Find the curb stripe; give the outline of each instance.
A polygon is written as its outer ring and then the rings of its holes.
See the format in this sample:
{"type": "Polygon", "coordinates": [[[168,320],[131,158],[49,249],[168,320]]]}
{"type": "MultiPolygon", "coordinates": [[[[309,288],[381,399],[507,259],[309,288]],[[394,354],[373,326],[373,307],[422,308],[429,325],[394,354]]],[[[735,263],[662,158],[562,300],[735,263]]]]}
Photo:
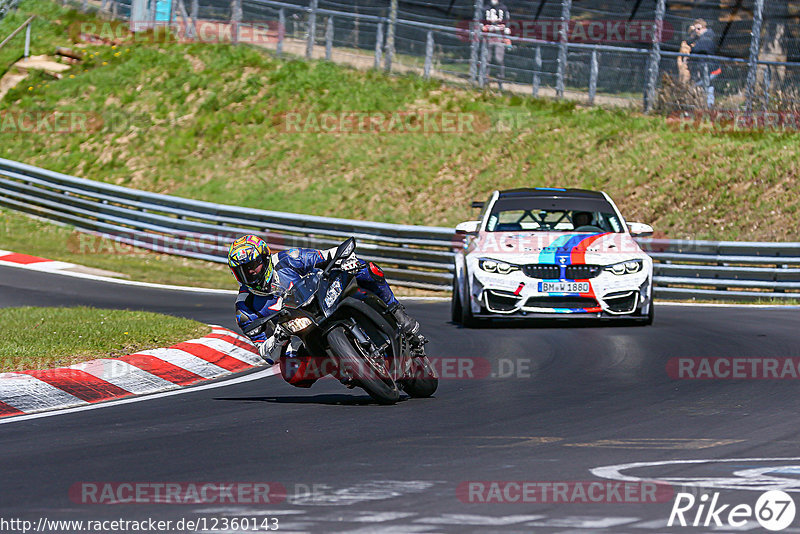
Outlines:
{"type": "Polygon", "coordinates": [[[80,399],[90,403],[102,401],[111,398],[131,395],[129,392],[82,370],[65,368],[58,369],[23,371],[22,373],[32,376],[80,399]]]}
{"type": "Polygon", "coordinates": [[[139,354],[151,355],[198,375],[205,379],[215,378],[225,373],[223,368],[182,350],[170,348],[162,348],[143,351],[139,354]]]}
{"type": "Polygon", "coordinates": [[[151,355],[140,353],[121,357],[120,356],[119,360],[150,373],[158,377],[175,384],[187,385],[204,379],[203,377],[190,371],[177,366],[151,355]]]}
{"type": "Polygon", "coordinates": [[[18,415],[26,413],[22,411],[1,401],[0,402],[0,416],[18,415]]]}
{"type": "Polygon", "coordinates": [[[2,402],[27,413],[49,409],[84,405],[88,403],[64,391],[27,374],[17,373],[4,373],[1,380],[2,390],[2,402]]]}
{"type": "Polygon", "coordinates": [[[251,365],[200,343],[185,342],[173,346],[172,349],[177,349],[182,350],[204,360],[220,367],[228,371],[237,371],[252,367],[251,365]]]}
{"type": "Polygon", "coordinates": [[[238,347],[222,339],[211,339],[203,338],[198,340],[189,340],[188,343],[198,343],[212,349],[232,357],[245,363],[249,366],[256,366],[260,365],[264,362],[259,355],[251,350],[246,350],[238,347]]]}
{"type": "Polygon", "coordinates": [[[248,351],[258,356],[258,351],[254,348],[252,344],[244,342],[232,336],[219,333],[214,333],[210,334],[205,338],[219,339],[227,342],[235,346],[248,351]]]}
{"type": "MultiPolygon", "coordinates": [[[[98,405],[103,401],[124,402],[135,395],[152,394],[159,395],[166,391],[265,365],[248,339],[232,331],[217,325],[211,325],[213,334],[179,343],[169,348],[157,348],[117,358],[101,358],[75,364],[67,367],[6,373],[0,373],[0,419],[11,416],[24,417],[28,414],[56,410],[72,410],[98,405]]],[[[279,373],[275,368],[268,376],[279,373]]],[[[4,255],[0,250],[0,262],[4,255]]]]}
{"type": "Polygon", "coordinates": [[[70,368],[79,369],[117,386],[133,394],[140,394],[158,391],[175,386],[175,384],[121,360],[113,359],[99,359],[70,366],[70,368]]]}
{"type": "Polygon", "coordinates": [[[27,265],[37,263],[48,262],[53,261],[47,259],[29,255],[18,253],[5,254],[7,255],[0,256],[0,261],[22,264],[27,265]]]}

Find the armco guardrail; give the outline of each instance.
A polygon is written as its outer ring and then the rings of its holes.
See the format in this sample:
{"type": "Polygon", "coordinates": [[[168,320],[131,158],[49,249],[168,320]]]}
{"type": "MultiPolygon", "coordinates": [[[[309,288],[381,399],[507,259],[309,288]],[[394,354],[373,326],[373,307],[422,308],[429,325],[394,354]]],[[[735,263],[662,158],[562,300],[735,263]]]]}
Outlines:
{"type": "MultiPolygon", "coordinates": [[[[327,248],[337,245],[343,238],[353,235],[358,239],[360,257],[381,263],[388,278],[395,284],[435,290],[448,290],[452,284],[453,247],[460,244],[451,228],[389,224],[304,215],[237,207],[142,191],[70,176],[0,158],[0,205],[71,225],[83,232],[110,237],[122,243],[165,253],[224,263],[229,242],[240,234],[254,232],[264,235],[276,250],[297,247],[327,248]]],[[[735,299],[800,298],[800,243],[753,243],[640,239],[640,244],[655,260],[656,296],[671,298],[735,299]]]]}
{"type": "Polygon", "coordinates": [[[228,245],[233,238],[244,233],[258,233],[266,236],[271,246],[278,250],[294,247],[326,248],[335,246],[351,234],[358,239],[360,257],[381,263],[388,278],[402,285],[437,290],[449,289],[451,281],[453,229],[366,222],[236,207],[141,191],[70,176],[0,158],[0,205],[72,225],[82,231],[112,237],[120,242],[165,253],[225,263],[228,245]]]}

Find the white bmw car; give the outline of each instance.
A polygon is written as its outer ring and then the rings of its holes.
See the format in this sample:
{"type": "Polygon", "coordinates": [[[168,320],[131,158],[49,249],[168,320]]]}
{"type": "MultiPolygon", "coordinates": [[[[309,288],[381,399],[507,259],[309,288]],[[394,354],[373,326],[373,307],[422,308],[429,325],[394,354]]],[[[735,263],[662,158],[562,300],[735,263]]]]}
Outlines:
{"type": "Polygon", "coordinates": [[[458,224],[456,232],[465,236],[463,249],[456,252],[452,304],[452,321],[472,327],[482,318],[510,317],[545,318],[626,318],[650,325],[653,320],[652,286],[653,272],[652,260],[638,245],[632,237],[652,234],[652,227],[641,223],[626,223],[615,204],[605,193],[578,189],[536,188],[497,191],[484,203],[473,203],[473,207],[483,208],[479,220],[458,224]]]}

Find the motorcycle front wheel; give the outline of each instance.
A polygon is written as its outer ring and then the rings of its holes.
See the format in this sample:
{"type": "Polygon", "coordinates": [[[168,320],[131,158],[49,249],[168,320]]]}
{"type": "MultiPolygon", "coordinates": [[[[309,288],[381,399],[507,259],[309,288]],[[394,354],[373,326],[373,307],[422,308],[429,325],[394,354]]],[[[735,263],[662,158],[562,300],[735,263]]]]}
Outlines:
{"type": "Polygon", "coordinates": [[[438,378],[434,369],[427,356],[413,358],[411,377],[402,386],[403,390],[412,398],[421,398],[430,397],[437,390],[438,384],[438,378]]]}
{"type": "Polygon", "coordinates": [[[344,327],[336,327],[328,335],[328,342],[330,347],[339,360],[340,372],[346,373],[353,377],[358,386],[362,387],[373,399],[382,404],[395,404],[399,399],[399,390],[394,382],[389,378],[382,378],[365,356],[356,348],[347,335],[344,327]]]}

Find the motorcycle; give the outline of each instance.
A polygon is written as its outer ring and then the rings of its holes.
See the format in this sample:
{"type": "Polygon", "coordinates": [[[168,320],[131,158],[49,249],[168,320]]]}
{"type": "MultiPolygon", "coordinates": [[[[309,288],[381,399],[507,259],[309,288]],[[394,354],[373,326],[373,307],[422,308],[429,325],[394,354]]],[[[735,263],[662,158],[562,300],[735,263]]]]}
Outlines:
{"type": "Polygon", "coordinates": [[[358,286],[355,275],[338,267],[339,262],[353,253],[356,245],[355,239],[349,238],[339,246],[333,258],[324,269],[317,269],[302,277],[283,293],[280,310],[275,316],[254,321],[245,333],[250,336],[275,326],[277,336],[285,340],[293,336],[299,338],[310,355],[322,361],[333,361],[333,375],[350,388],[361,387],[375,400],[382,404],[395,404],[399,399],[401,389],[411,397],[431,397],[438,387],[438,377],[422,347],[415,348],[401,330],[386,304],[376,295],[358,286]]]}

